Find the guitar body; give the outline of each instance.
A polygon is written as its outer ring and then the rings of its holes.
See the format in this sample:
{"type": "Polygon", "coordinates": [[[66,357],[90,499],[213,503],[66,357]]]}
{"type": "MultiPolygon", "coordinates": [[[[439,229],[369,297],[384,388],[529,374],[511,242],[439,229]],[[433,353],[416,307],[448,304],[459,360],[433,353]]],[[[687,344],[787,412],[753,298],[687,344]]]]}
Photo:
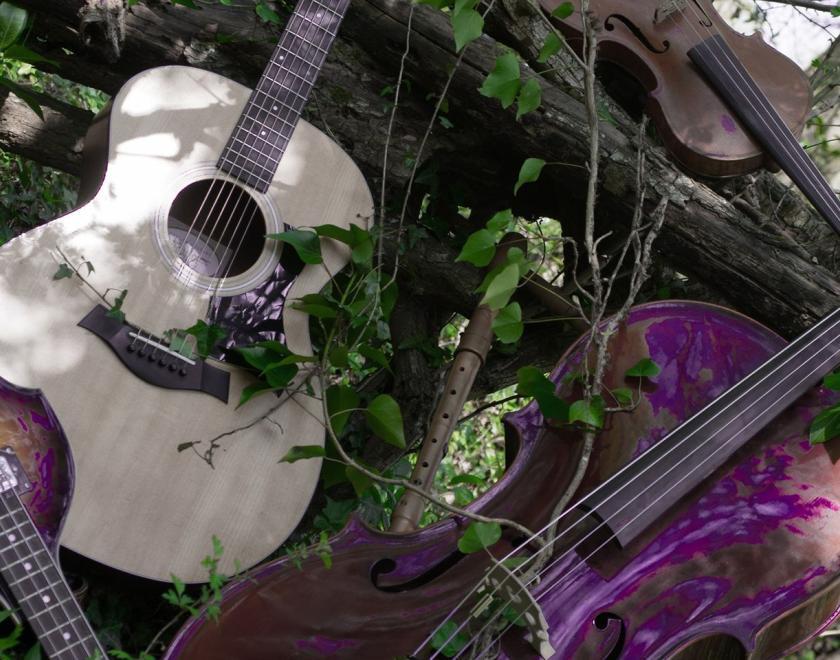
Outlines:
{"type": "MultiPolygon", "coordinates": [[[[585,550],[548,563],[532,593],[547,619],[552,657],[601,660],[674,657],[766,660],[783,656],[829,625],[840,613],[840,467],[838,444],[809,446],[806,434],[811,420],[829,401],[825,391],[812,390],[762,431],[623,550],[612,545],[593,560],[585,550]]],[[[375,532],[354,516],[340,533],[331,538],[332,568],[325,568],[314,552],[297,570],[285,557],[260,567],[226,587],[219,621],[197,616],[186,623],[164,657],[201,660],[334,657],[385,660],[397,657],[430,657],[430,648],[421,646],[493,565],[483,551],[459,557],[456,547],[468,521],[452,517],[415,532],[400,534],[375,532]]],[[[622,330],[613,337],[605,387],[630,387],[623,374],[642,358],[651,357],[662,370],[642,386],[641,402],[633,411],[611,415],[597,442],[579,495],[591,490],[780,350],[785,342],[762,326],[734,312],[696,302],[658,302],[635,306],[622,330]]],[[[509,465],[502,479],[470,506],[478,514],[512,518],[537,531],[550,519],[580,456],[580,432],[549,426],[533,403],[506,418],[509,465]]],[[[570,348],[550,378],[568,398],[585,351],[584,336],[570,348]]],[[[524,628],[512,627],[503,638],[500,658],[537,659],[537,652],[523,638],[524,628]]],[[[492,550],[499,560],[520,546],[508,532],[492,550]]],[[[453,618],[460,624],[473,601],[453,618]]],[[[655,494],[667,496],[666,483],[655,494]]]]}
{"type": "MultiPolygon", "coordinates": [[[[0,247],[0,305],[5,317],[0,327],[0,376],[23,386],[41,388],[62,421],[77,465],[75,493],[62,543],[73,550],[110,566],[146,577],[167,580],[172,573],[189,582],[207,579],[199,561],[210,551],[213,534],[226,548],[219,570],[232,573],[236,562],[250,567],[274,550],[299,522],[315,487],[321,461],[277,464],[291,446],[324,442],[319,393],[302,385],[303,376],[283,396],[261,395],[237,409],[240,392],[252,380],[245,371],[208,359],[216,374],[229,372],[227,397],[151,384],[127,367],[145,357],[115,350],[96,334],[77,325],[102,301],[78,278],[52,279],[64,257],[75,265],[89,260],[95,270],[80,270],[97,292],[128,290],[123,305],[127,323],[159,338],[170,328],[187,328],[207,316],[213,297],[245,296],[265,283],[278,268],[279,244],[263,237],[268,233],[325,223],[366,226],[372,211],[372,198],[360,172],[339,146],[304,121],[300,121],[267,193],[248,192],[264,224],[252,233],[248,266],[220,280],[178,266],[169,208],[188,186],[220,176],[214,167],[251,91],[218,75],[185,67],[165,67],[144,72],[129,81],[115,98],[111,112],[107,167],[101,188],[85,206],[0,247]],[[223,433],[211,467],[191,450],[177,450],[181,443],[194,443],[199,454],[223,433]]],[[[286,301],[319,291],[348,260],[347,250],[331,242],[323,247],[324,264],[305,266],[285,294],[286,301]]],[[[311,354],[307,314],[282,306],[284,343],[295,354],[311,354]]],[[[203,199],[216,200],[212,186],[203,199]]]]}

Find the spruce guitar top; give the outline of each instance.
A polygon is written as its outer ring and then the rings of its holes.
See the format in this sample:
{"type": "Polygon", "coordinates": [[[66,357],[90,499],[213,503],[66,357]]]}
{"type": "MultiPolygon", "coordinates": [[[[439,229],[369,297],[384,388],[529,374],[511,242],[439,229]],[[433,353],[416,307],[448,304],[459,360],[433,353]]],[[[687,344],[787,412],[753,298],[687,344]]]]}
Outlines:
{"type": "Polygon", "coordinates": [[[292,445],[323,443],[321,400],[302,373],[283,395],[263,394],[237,409],[240,394],[253,378],[247,371],[175,345],[171,329],[188,329],[200,320],[247,325],[256,319],[296,355],[311,353],[307,315],[282,302],[318,292],[349,259],[344,246],[327,240],[323,247],[324,264],[306,265],[293,280],[279,245],[266,234],[325,224],[366,226],[372,212],[372,197],[360,172],[339,146],[299,117],[350,0],[301,0],[254,92],[215,74],[182,66],[146,70],[129,81],[112,101],[105,176],[93,199],[78,210],[23,235],[0,248],[0,307],[6,317],[0,327],[0,376],[23,386],[41,388],[63,422],[77,465],[77,484],[62,543],[75,551],[121,570],[161,580],[174,574],[187,581],[207,579],[200,564],[215,534],[226,548],[220,571],[253,565],[279,546],[302,516],[319,475],[320,461],[277,464],[292,445]],[[176,450],[187,442],[203,448],[222,435],[212,469],[193,452],[176,450]],[[124,318],[102,304],[120,303],[124,318]],[[271,305],[261,299],[271,289],[271,305]]]}

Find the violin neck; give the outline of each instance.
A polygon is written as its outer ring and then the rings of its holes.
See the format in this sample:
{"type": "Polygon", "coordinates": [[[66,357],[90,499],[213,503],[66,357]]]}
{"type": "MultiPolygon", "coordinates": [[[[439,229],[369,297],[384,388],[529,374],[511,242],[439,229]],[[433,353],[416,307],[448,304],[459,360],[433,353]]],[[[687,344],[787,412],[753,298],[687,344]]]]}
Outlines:
{"type": "Polygon", "coordinates": [[[754,137],[798,187],[836,232],[840,235],[840,202],[831,186],[799,143],[764,93],[755,82],[721,35],[714,35],[687,52],[690,58],[754,137]]]}

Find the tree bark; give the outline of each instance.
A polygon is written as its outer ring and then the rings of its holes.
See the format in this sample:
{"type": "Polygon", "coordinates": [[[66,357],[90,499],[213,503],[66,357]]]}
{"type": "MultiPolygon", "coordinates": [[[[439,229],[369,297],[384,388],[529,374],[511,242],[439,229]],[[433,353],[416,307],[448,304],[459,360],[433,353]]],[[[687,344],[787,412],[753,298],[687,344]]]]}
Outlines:
{"type": "MultiPolygon", "coordinates": [[[[525,63],[522,79],[535,78],[542,89],[542,107],[517,121],[513,109],[503,110],[498,102],[476,92],[506,46],[518,51],[526,63],[534,64],[546,29],[526,0],[500,0],[487,22],[487,33],[469,46],[450,87],[448,119],[454,127],[435,126],[422,159],[425,183],[415,185],[415,196],[457,181],[459,205],[469,206],[480,223],[492,212],[509,207],[525,217],[559,217],[568,236],[581,231],[588,126],[571,70],[540,77],[525,63]],[[514,198],[512,189],[521,163],[529,156],[566,164],[546,167],[539,182],[527,186],[514,198]]],[[[837,275],[837,238],[797,194],[766,173],[708,185],[680,172],[659,146],[649,148],[646,177],[650,208],[663,196],[669,199],[665,224],[656,245],[662,260],[702,284],[710,294],[791,338],[836,306],[840,285],[837,275]]],[[[382,184],[382,159],[392,97],[385,92],[395,84],[410,14],[413,10],[411,47],[393,135],[386,183],[389,231],[406,185],[436,97],[457,59],[447,16],[427,6],[386,0],[354,0],[309,105],[307,119],[339,141],[361,167],[377,200],[382,184]]],[[[247,84],[254,84],[274,45],[279,29],[261,23],[251,11],[206,3],[200,11],[153,1],[137,4],[125,14],[125,38],[118,61],[107,62],[109,44],[83,43],[78,29],[81,0],[16,0],[37,13],[30,45],[57,62],[60,75],[114,93],[129,76],[148,67],[176,63],[208,68],[247,84]]],[[[400,291],[441,318],[452,311],[468,315],[477,300],[472,292],[481,277],[474,269],[454,262],[457,241],[428,236],[415,242],[401,260],[400,291]]],[[[609,105],[614,120],[601,125],[602,167],[597,214],[602,230],[623,231],[628,224],[635,202],[636,122],[614,104],[609,105]]],[[[546,365],[556,360],[569,338],[557,328],[536,325],[526,331],[519,356],[492,355],[476,389],[483,393],[513,382],[516,366],[529,361],[546,365]]],[[[25,132],[0,129],[0,146],[73,172],[78,159],[52,131],[59,126],[77,137],[83,120],[68,110],[40,128],[36,142],[44,141],[40,152],[29,149],[25,132]]],[[[411,379],[430,376],[409,360],[398,377],[410,390],[411,379]]],[[[475,221],[459,219],[450,226],[460,236],[478,227],[475,221]]],[[[391,259],[399,246],[395,238],[388,245],[391,259]]],[[[411,410],[425,419],[420,406],[411,410]]],[[[404,396],[429,393],[426,388],[404,396]]]]}

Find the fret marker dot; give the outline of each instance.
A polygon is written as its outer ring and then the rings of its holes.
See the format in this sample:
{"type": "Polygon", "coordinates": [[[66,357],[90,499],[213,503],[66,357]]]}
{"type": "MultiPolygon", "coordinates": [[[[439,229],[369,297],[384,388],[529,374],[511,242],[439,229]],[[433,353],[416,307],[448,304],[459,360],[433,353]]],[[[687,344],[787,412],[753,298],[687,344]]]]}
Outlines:
{"type": "Polygon", "coordinates": [[[65,641],[69,641],[71,639],[72,635],[68,632],[64,632],[62,636],[65,641]]]}
{"type": "Polygon", "coordinates": [[[284,55],[281,55],[279,56],[279,60],[283,61],[285,56],[284,55]]]}
{"type": "Polygon", "coordinates": [[[274,105],[272,108],[273,111],[277,111],[279,109],[277,105],[274,105]]]}
{"type": "Polygon", "coordinates": [[[261,136],[264,136],[268,133],[265,131],[261,131],[261,136]]]}
{"type": "Polygon", "coordinates": [[[51,599],[49,595],[45,595],[41,597],[44,603],[48,603],[52,600],[51,599]]]}
{"type": "Polygon", "coordinates": [[[321,18],[323,15],[323,13],[321,12],[317,12],[316,15],[317,18],[321,18]]]}
{"type": "Polygon", "coordinates": [[[15,534],[8,534],[7,537],[10,542],[14,542],[16,539],[16,538],[15,534]]]}
{"type": "Polygon", "coordinates": [[[26,561],[23,565],[25,570],[27,571],[31,570],[32,566],[31,563],[27,562],[26,561]]]}

